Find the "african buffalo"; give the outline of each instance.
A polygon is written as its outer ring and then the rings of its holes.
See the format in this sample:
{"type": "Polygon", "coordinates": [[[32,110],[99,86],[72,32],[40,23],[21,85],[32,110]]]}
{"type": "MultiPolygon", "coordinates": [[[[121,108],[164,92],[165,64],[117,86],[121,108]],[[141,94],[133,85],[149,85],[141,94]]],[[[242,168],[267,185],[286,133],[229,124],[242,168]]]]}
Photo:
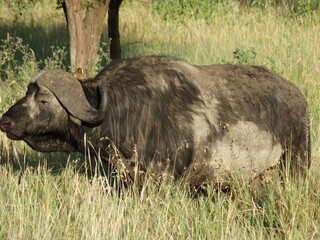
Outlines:
{"type": "Polygon", "coordinates": [[[85,146],[90,146],[100,153],[102,158],[114,164],[110,156],[110,145],[114,145],[125,162],[137,156],[137,161],[141,169],[159,177],[169,175],[176,179],[184,176],[191,185],[197,185],[208,181],[216,183],[228,182],[232,176],[240,176],[250,181],[278,165],[289,165],[285,160],[290,159],[290,170],[294,175],[303,176],[310,165],[310,141],[308,107],[304,97],[295,85],[262,66],[224,65],[196,66],[171,57],[150,56],[146,57],[119,60],[108,65],[95,78],[80,82],[69,73],[62,70],[43,70],[31,80],[26,95],[4,113],[0,125],[1,131],[5,132],[8,138],[15,140],[23,140],[34,149],[40,151],[70,151],[85,152],[85,146]]]}

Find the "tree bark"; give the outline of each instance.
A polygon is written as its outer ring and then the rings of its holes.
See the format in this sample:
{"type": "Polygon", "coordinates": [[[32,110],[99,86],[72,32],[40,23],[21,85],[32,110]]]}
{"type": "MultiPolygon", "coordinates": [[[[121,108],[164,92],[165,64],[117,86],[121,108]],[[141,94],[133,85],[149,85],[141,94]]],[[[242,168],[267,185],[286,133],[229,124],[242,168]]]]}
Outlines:
{"type": "Polygon", "coordinates": [[[70,51],[71,71],[75,72],[79,68],[84,69],[84,75],[88,74],[90,75],[91,70],[95,62],[96,55],[99,47],[101,35],[104,26],[104,22],[110,1],[108,0],[94,1],[87,6],[85,13],[85,17],[83,17],[83,12],[81,7],[80,0],[65,0],[62,4],[63,8],[65,12],[67,21],[70,40],[70,51]]]}
{"type": "Polygon", "coordinates": [[[86,44],[85,48],[86,52],[86,64],[85,69],[89,72],[95,64],[96,55],[99,48],[102,31],[104,26],[104,22],[110,1],[111,0],[105,0],[103,1],[97,1],[91,4],[87,9],[86,16],[84,20],[84,29],[86,44]]]}
{"type": "Polygon", "coordinates": [[[111,0],[109,5],[108,18],[108,31],[110,42],[110,58],[113,60],[120,58],[121,58],[120,33],[119,35],[119,9],[122,2],[122,0],[111,0]]]}
{"type": "Polygon", "coordinates": [[[83,68],[86,64],[85,42],[83,20],[81,7],[80,0],[66,0],[65,3],[68,22],[68,27],[70,42],[70,50],[71,70],[74,71],[78,66],[83,68]]]}

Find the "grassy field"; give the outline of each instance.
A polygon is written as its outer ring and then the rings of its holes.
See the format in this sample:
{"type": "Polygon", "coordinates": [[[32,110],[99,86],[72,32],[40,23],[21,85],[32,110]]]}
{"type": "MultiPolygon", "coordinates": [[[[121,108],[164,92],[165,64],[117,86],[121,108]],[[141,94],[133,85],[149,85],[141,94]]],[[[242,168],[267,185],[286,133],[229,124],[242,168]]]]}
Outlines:
{"type": "MultiPolygon", "coordinates": [[[[317,185],[319,177],[320,113],[320,10],[307,8],[298,11],[267,5],[267,1],[254,1],[265,5],[258,7],[242,7],[235,1],[211,1],[221,3],[213,5],[211,11],[205,11],[201,13],[174,11],[174,5],[163,6],[151,5],[146,1],[124,1],[120,12],[121,20],[120,27],[123,57],[132,57],[146,55],[167,55],[174,56],[195,64],[229,63],[263,65],[298,85],[308,100],[311,115],[312,165],[306,184],[298,186],[287,178],[282,182],[273,182],[258,192],[251,190],[249,186],[241,182],[235,183],[228,194],[209,189],[206,194],[195,197],[184,190],[181,183],[164,184],[159,187],[150,183],[146,191],[140,194],[135,191],[122,191],[121,196],[111,191],[104,178],[98,174],[93,177],[88,177],[94,170],[82,156],[76,154],[70,155],[60,153],[46,154],[37,153],[22,143],[11,142],[0,132],[0,239],[320,239],[320,192],[317,185]]],[[[16,16],[4,3],[0,11],[0,113],[5,112],[8,107],[24,94],[26,85],[33,74],[44,67],[62,67],[68,70],[68,37],[62,11],[57,11],[52,3],[43,0],[29,6],[16,16]]],[[[101,68],[107,57],[103,45],[97,63],[97,69],[101,68]]],[[[106,33],[102,41],[107,41],[106,33]]]]}

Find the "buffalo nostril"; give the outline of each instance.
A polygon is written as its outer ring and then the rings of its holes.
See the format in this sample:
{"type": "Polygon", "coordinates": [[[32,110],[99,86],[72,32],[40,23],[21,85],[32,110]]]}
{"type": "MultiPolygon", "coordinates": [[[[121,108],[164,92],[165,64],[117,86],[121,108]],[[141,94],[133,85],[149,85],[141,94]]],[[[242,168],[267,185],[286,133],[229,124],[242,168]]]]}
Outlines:
{"type": "Polygon", "coordinates": [[[7,117],[3,117],[2,119],[1,117],[0,124],[0,129],[5,131],[6,130],[10,128],[13,124],[13,123],[11,119],[7,117]]]}

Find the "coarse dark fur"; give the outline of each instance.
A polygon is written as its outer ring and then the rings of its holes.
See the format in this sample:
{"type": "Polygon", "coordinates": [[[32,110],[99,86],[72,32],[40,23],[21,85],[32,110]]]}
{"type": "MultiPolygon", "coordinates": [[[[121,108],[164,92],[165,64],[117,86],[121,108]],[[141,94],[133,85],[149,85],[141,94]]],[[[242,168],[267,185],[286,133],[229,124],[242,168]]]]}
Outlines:
{"type": "MultiPolygon", "coordinates": [[[[119,60],[110,64],[94,78],[81,83],[87,99],[93,107],[98,108],[100,100],[99,88],[102,80],[107,82],[108,108],[103,122],[99,125],[82,122],[80,126],[70,118],[70,114],[61,106],[54,96],[34,83],[30,83],[25,97],[20,100],[5,113],[0,123],[1,130],[7,133],[8,138],[25,141],[33,148],[40,151],[73,151],[84,152],[84,138],[107,159],[108,155],[107,147],[112,141],[126,159],[130,159],[136,151],[143,166],[158,174],[168,170],[176,177],[183,175],[198,158],[209,158],[210,151],[199,154],[199,150],[225,137],[231,127],[240,121],[253,123],[261,130],[271,134],[274,144],[280,143],[284,153],[282,162],[285,166],[285,159],[292,157],[291,169],[293,173],[304,175],[305,171],[310,165],[310,145],[308,107],[304,97],[295,85],[263,67],[257,66],[229,65],[194,66],[170,57],[144,57],[140,58],[119,60]],[[194,127],[197,118],[207,131],[200,134],[194,127]],[[10,119],[13,123],[10,127],[6,126],[4,119],[10,119]],[[30,119],[30,112],[35,110],[34,117],[30,119]]],[[[201,174],[206,175],[205,169],[201,174]]]]}

